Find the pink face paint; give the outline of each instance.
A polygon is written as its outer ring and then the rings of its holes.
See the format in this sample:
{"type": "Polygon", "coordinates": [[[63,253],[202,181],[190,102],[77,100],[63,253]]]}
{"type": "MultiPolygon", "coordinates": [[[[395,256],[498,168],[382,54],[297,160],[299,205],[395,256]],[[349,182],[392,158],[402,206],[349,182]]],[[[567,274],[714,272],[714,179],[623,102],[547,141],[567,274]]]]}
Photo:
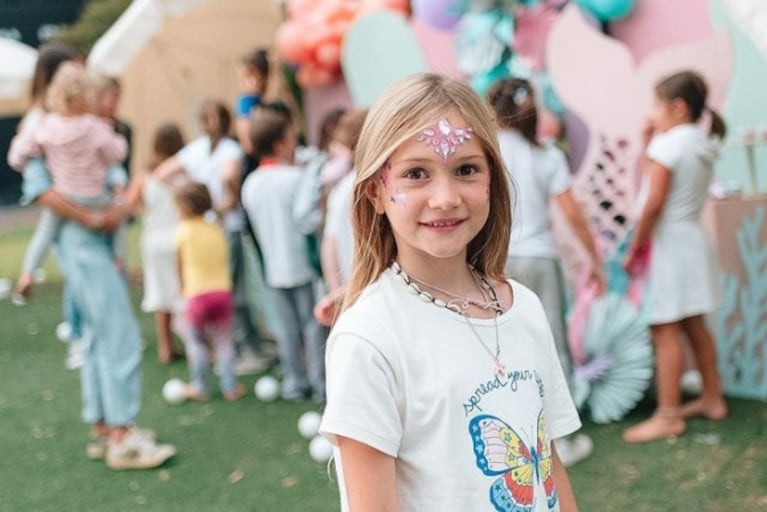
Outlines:
{"type": "Polygon", "coordinates": [[[424,142],[434,148],[435,152],[445,160],[456,151],[456,147],[470,139],[473,132],[471,128],[453,128],[447,119],[442,118],[437,121],[436,127],[431,127],[423,129],[417,137],[417,142],[424,142]]]}
{"type": "Polygon", "coordinates": [[[389,196],[389,201],[403,207],[407,205],[406,196],[404,193],[399,191],[398,187],[392,187],[389,178],[390,164],[388,159],[383,166],[380,179],[389,196]]]}

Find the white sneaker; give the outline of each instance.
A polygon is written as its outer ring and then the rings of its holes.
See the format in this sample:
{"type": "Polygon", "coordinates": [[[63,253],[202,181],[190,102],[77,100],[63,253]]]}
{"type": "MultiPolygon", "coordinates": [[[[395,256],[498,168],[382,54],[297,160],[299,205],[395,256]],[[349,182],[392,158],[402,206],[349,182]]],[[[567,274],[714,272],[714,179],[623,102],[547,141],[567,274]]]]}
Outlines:
{"type": "Polygon", "coordinates": [[[67,356],[65,362],[65,367],[69,370],[75,370],[81,368],[84,363],[84,349],[81,341],[77,340],[69,342],[67,352],[67,356]]]}
{"type": "Polygon", "coordinates": [[[160,444],[140,430],[132,429],[120,443],[110,443],[107,448],[105,460],[107,466],[113,469],[148,469],[158,467],[176,454],[175,446],[168,444],[160,444]]]}
{"type": "Polygon", "coordinates": [[[569,467],[589,457],[593,452],[593,442],[590,437],[584,434],[578,434],[571,436],[553,440],[560,459],[565,467],[569,467]]]}

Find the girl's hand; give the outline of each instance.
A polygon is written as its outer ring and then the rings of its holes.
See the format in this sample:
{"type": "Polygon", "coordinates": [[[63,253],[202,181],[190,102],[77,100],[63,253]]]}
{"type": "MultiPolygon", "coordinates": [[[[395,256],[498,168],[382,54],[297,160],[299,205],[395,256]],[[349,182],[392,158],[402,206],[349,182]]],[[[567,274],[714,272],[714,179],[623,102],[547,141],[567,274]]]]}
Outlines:
{"type": "Polygon", "coordinates": [[[643,273],[646,269],[648,263],[649,251],[649,247],[646,245],[638,247],[632,247],[628,250],[623,262],[623,267],[627,274],[631,276],[643,273]]]}

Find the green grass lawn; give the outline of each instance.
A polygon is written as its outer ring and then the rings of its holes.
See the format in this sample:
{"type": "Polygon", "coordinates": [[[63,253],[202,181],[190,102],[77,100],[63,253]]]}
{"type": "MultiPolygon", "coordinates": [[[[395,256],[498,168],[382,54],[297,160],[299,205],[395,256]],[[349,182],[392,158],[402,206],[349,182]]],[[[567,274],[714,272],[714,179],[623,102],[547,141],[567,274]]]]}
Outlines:
{"type": "MultiPolygon", "coordinates": [[[[140,315],[147,348],[144,354],[142,424],[156,429],[161,439],[177,444],[179,455],[166,467],[150,471],[116,472],[85,458],[86,427],[79,421],[79,374],[64,369],[65,346],[55,340],[54,329],[60,318],[60,285],[47,283],[37,288],[31,304],[18,308],[6,300],[0,302],[0,500],[0,512],[63,511],[326,511],[338,510],[336,485],[324,465],[313,462],[308,455],[308,442],[300,437],[295,426],[299,415],[313,406],[288,403],[263,404],[251,395],[232,405],[218,397],[206,404],[166,405],[160,395],[161,385],[170,377],[187,378],[183,362],[167,367],[156,362],[153,329],[150,316],[140,315]]],[[[625,422],[604,426],[587,423],[583,430],[595,439],[595,455],[569,470],[581,511],[767,511],[767,403],[730,400],[731,416],[723,422],[690,421],[687,434],[675,441],[629,447],[619,439],[623,427],[649,414],[653,403],[646,401],[625,422]]],[[[0,234],[0,277],[14,275],[25,239],[22,232],[0,234]]],[[[134,298],[137,304],[141,290],[134,286],[134,298]]],[[[251,388],[255,378],[243,380],[251,388]]]]}

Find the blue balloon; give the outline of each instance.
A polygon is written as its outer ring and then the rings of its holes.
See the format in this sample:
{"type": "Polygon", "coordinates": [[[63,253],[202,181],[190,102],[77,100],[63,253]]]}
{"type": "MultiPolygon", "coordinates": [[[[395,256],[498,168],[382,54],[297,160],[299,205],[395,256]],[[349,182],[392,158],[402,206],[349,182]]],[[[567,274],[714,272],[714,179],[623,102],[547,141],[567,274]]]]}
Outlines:
{"type": "Polygon", "coordinates": [[[629,15],[634,9],[636,4],[636,0],[576,0],[577,4],[599,20],[604,21],[616,21],[629,15]]]}

